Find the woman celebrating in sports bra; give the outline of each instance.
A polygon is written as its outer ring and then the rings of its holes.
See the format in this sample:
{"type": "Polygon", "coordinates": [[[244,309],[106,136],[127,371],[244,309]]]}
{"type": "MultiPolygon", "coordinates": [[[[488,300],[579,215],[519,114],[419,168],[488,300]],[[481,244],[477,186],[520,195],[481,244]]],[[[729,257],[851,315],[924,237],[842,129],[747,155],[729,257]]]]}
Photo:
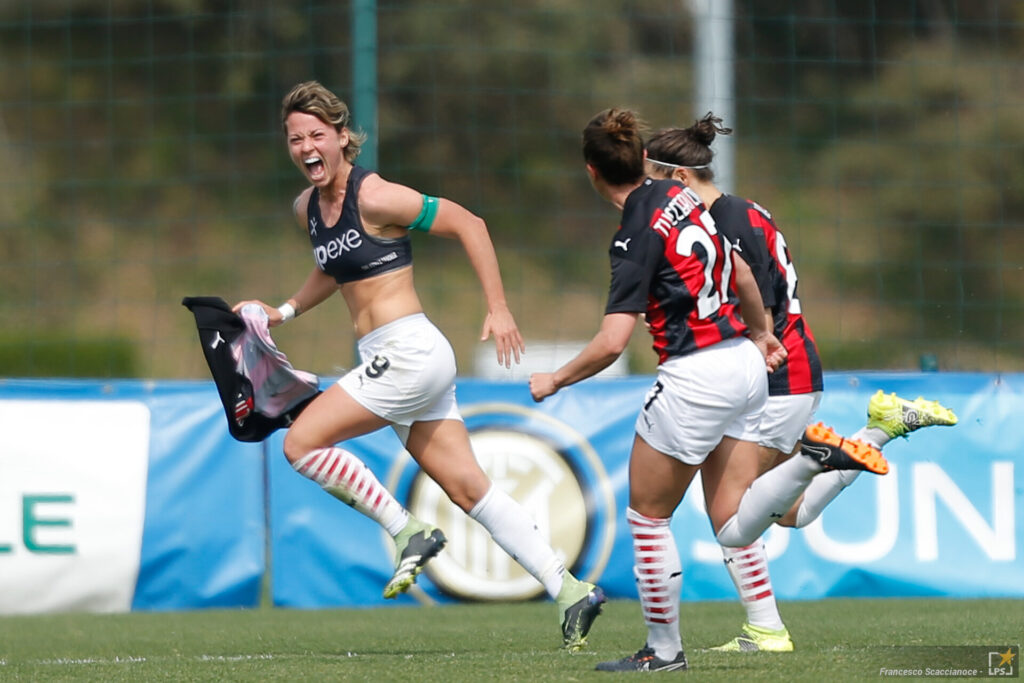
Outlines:
{"type": "Polygon", "coordinates": [[[314,81],[299,84],[283,99],[282,120],[291,159],[311,184],[294,202],[294,215],[312,243],[315,264],[302,287],[278,309],[256,300],[237,303],[236,311],[249,302],[262,305],[274,327],[308,311],[339,290],[346,301],[358,340],[360,363],[314,400],[300,415],[284,438],[284,453],[294,468],[335,496],[381,524],[396,541],[396,569],[383,594],[389,599],[408,589],[427,562],[447,543],[442,531],[413,517],[379,482],[360,460],[335,444],[391,425],[413,458],[458,506],[489,531],[495,542],[531,573],[557,602],[565,647],[579,649],[605,598],[599,587],[577,580],[562,563],[521,505],[491,483],[476,461],[455,398],[455,355],[446,337],[426,318],[414,287],[409,229],[460,241],[480,281],[488,309],[480,340],[495,337],[498,362],[507,367],[523,353],[525,345],[505,299],[497,258],[484,221],[456,203],[422,194],[354,164],[365,136],[351,131],[348,106],[322,85],[314,81]]]}

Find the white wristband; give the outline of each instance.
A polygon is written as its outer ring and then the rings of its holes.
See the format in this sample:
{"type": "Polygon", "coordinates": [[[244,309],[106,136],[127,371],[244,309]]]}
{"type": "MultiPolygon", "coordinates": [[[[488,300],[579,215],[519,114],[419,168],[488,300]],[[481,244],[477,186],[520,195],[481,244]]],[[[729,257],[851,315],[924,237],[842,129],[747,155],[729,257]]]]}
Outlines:
{"type": "Polygon", "coordinates": [[[282,319],[282,323],[286,322],[292,319],[296,316],[296,308],[287,302],[286,302],[279,306],[277,310],[281,313],[282,319]]]}

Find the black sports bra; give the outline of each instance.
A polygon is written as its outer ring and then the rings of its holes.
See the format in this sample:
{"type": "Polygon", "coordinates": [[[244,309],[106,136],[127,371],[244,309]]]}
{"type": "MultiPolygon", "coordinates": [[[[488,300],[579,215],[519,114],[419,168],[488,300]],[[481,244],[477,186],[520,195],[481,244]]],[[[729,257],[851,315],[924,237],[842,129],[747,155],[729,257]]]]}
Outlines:
{"type": "Polygon", "coordinates": [[[307,208],[307,227],[313,249],[314,259],[321,271],[333,277],[339,285],[367,278],[404,267],[412,263],[411,239],[408,235],[395,239],[384,239],[371,236],[364,231],[359,214],[357,196],[362,182],[372,171],[354,165],[349,175],[342,211],[338,221],[334,226],[325,226],[319,207],[319,188],[313,188],[307,208]]]}

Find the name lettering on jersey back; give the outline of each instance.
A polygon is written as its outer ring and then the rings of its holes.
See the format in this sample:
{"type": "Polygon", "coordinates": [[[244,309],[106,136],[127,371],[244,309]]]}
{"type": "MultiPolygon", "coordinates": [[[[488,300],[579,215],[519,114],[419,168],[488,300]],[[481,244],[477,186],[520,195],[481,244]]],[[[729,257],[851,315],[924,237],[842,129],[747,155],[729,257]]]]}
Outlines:
{"type": "Polygon", "coordinates": [[[685,219],[697,208],[699,200],[687,190],[681,190],[671,199],[662,212],[658,214],[651,226],[656,231],[664,237],[668,237],[672,228],[685,219]]]}
{"type": "Polygon", "coordinates": [[[772,220],[771,214],[767,209],[760,205],[756,202],[750,201],[751,205],[758,211],[762,214],[770,221],[772,220]]]}
{"type": "Polygon", "coordinates": [[[353,228],[351,228],[343,234],[330,240],[323,245],[314,247],[314,256],[317,263],[322,271],[325,267],[326,263],[337,258],[342,254],[359,248],[363,243],[362,237],[358,231],[353,228]]]}

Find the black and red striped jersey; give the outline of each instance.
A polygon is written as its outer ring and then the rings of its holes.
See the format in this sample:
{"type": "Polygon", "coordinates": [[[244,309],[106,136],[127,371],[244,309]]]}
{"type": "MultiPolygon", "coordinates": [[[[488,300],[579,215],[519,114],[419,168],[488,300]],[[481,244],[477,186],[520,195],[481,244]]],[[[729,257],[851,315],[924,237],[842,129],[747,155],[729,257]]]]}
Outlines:
{"type": "Polygon", "coordinates": [[[803,315],[797,292],[798,277],[785,239],[768,211],[755,202],[735,196],[723,194],[709,209],[718,229],[747,262],[756,278],[765,306],[771,310],[774,323],[774,333],[788,351],[787,361],[769,377],[769,395],[791,395],[823,390],[822,367],[817,347],[810,327],[803,315]]]}
{"type": "Polygon", "coordinates": [[[622,220],[610,246],[611,282],[606,313],[644,313],[653,339],[653,347],[661,363],[671,357],[684,355],[718,342],[745,334],[746,327],[738,316],[738,301],[731,288],[733,273],[729,244],[721,238],[704,206],[693,192],[677,181],[647,179],[626,198],[622,220]]]}

